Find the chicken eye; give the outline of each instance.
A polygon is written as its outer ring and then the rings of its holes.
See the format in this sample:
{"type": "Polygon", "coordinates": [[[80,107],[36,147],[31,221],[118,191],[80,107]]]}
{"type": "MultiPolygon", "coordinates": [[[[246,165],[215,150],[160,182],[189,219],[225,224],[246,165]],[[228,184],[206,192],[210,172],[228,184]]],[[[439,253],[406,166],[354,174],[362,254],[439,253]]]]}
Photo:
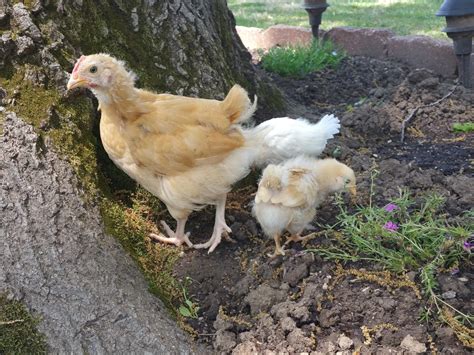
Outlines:
{"type": "Polygon", "coordinates": [[[97,66],[92,66],[92,68],[91,66],[89,70],[91,74],[92,72],[93,74],[97,72],[97,66]]]}

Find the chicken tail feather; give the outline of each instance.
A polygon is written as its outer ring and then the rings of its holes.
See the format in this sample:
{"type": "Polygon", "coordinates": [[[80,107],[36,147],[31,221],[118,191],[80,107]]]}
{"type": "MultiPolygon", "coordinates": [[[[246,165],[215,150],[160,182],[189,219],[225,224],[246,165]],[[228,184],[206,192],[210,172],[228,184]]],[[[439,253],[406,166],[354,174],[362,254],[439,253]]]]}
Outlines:
{"type": "Polygon", "coordinates": [[[257,106],[257,97],[255,96],[253,104],[251,102],[246,91],[242,87],[238,85],[234,85],[231,89],[222,103],[224,111],[225,111],[229,120],[233,123],[239,123],[244,122],[250,119],[256,110],[257,106]]]}
{"type": "Polygon", "coordinates": [[[276,118],[266,121],[255,127],[244,131],[249,146],[254,148],[256,154],[253,161],[255,166],[263,166],[269,163],[277,163],[300,155],[317,156],[322,153],[328,140],[338,133],[339,133],[340,125],[339,119],[333,115],[325,115],[318,123],[314,124],[305,119],[301,118],[296,120],[286,117],[276,118]]]}

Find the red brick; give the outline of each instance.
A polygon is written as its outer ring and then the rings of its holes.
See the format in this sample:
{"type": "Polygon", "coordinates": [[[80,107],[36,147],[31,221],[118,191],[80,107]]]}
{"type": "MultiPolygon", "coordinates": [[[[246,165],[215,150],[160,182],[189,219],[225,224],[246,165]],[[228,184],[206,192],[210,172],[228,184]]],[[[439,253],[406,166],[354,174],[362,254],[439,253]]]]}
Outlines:
{"type": "Polygon", "coordinates": [[[388,39],[388,55],[390,58],[397,59],[416,68],[426,68],[431,70],[438,74],[446,76],[454,76],[456,71],[456,58],[454,54],[453,46],[451,41],[444,40],[440,40],[425,36],[395,36],[388,39]]]}
{"type": "Polygon", "coordinates": [[[327,32],[324,38],[328,38],[338,46],[343,48],[349,55],[357,55],[370,57],[380,59],[387,59],[387,43],[389,38],[395,35],[392,31],[384,29],[356,28],[348,27],[336,27],[327,32]]]}

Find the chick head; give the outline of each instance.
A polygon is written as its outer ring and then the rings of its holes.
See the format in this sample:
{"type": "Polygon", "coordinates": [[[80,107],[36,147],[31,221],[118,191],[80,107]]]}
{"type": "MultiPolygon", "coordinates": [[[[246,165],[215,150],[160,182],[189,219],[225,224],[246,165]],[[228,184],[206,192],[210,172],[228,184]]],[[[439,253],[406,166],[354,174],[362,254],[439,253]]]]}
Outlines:
{"type": "Polygon", "coordinates": [[[330,166],[330,174],[334,179],[331,185],[331,192],[349,191],[353,200],[357,197],[356,183],[356,179],[354,171],[348,166],[333,159],[328,159],[327,162],[329,164],[328,169],[330,166]]]}
{"type": "Polygon", "coordinates": [[[117,85],[134,85],[135,79],[135,75],[126,69],[124,63],[107,54],[92,54],[94,55],[81,56],[76,63],[67,84],[67,89],[70,90],[77,87],[84,87],[99,91],[107,91],[117,85]]]}

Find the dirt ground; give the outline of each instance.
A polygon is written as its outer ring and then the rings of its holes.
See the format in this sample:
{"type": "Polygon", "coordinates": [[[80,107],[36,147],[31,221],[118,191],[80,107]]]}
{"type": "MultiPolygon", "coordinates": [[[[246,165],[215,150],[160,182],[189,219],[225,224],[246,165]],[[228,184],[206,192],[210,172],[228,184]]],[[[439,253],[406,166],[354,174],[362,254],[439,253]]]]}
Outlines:
{"type": "MultiPolygon", "coordinates": [[[[451,329],[443,324],[418,321],[425,302],[417,298],[414,290],[406,287],[390,290],[374,282],[362,281],[351,275],[337,277],[336,265],[305,251],[301,245],[290,245],[287,255],[273,260],[265,255],[273,249],[273,242],[265,238],[250,212],[255,185],[235,190],[229,197],[226,217],[236,243],[223,242],[210,256],[203,250],[186,250],[175,270],[179,278],[191,277],[192,281],[188,288],[191,297],[201,307],[198,320],[188,320],[196,332],[198,341],[212,345],[219,353],[249,354],[253,352],[272,353],[330,353],[349,354],[355,351],[365,354],[381,354],[437,351],[443,354],[468,354],[451,329]]],[[[474,115],[474,93],[458,86],[450,96],[434,106],[420,108],[408,125],[405,143],[399,143],[402,122],[414,108],[434,102],[453,90],[454,82],[439,77],[425,70],[412,70],[395,63],[362,58],[347,58],[337,70],[329,69],[298,80],[271,75],[273,82],[286,94],[289,104],[289,117],[303,116],[315,121],[323,114],[334,113],[341,119],[342,131],[326,148],[325,154],[334,156],[349,165],[356,171],[361,204],[366,203],[370,184],[370,169],[377,169],[380,173],[376,180],[376,203],[382,206],[398,194],[398,187],[409,187],[414,194],[434,190],[448,197],[444,211],[454,218],[474,205],[474,135],[451,132],[451,123],[471,121],[474,115]]],[[[473,313],[473,265],[461,265],[459,274],[438,274],[441,292],[455,291],[455,298],[448,301],[468,313],[473,313]]],[[[211,234],[215,210],[208,208],[192,215],[188,225],[193,241],[205,241],[211,234]]],[[[334,221],[336,210],[330,199],[320,209],[314,222],[321,226],[334,221]]],[[[376,265],[343,265],[361,270],[377,270],[376,265]]],[[[332,241],[318,238],[308,243],[316,245],[332,241]]],[[[419,284],[419,275],[411,273],[407,276],[419,284]]]]}

